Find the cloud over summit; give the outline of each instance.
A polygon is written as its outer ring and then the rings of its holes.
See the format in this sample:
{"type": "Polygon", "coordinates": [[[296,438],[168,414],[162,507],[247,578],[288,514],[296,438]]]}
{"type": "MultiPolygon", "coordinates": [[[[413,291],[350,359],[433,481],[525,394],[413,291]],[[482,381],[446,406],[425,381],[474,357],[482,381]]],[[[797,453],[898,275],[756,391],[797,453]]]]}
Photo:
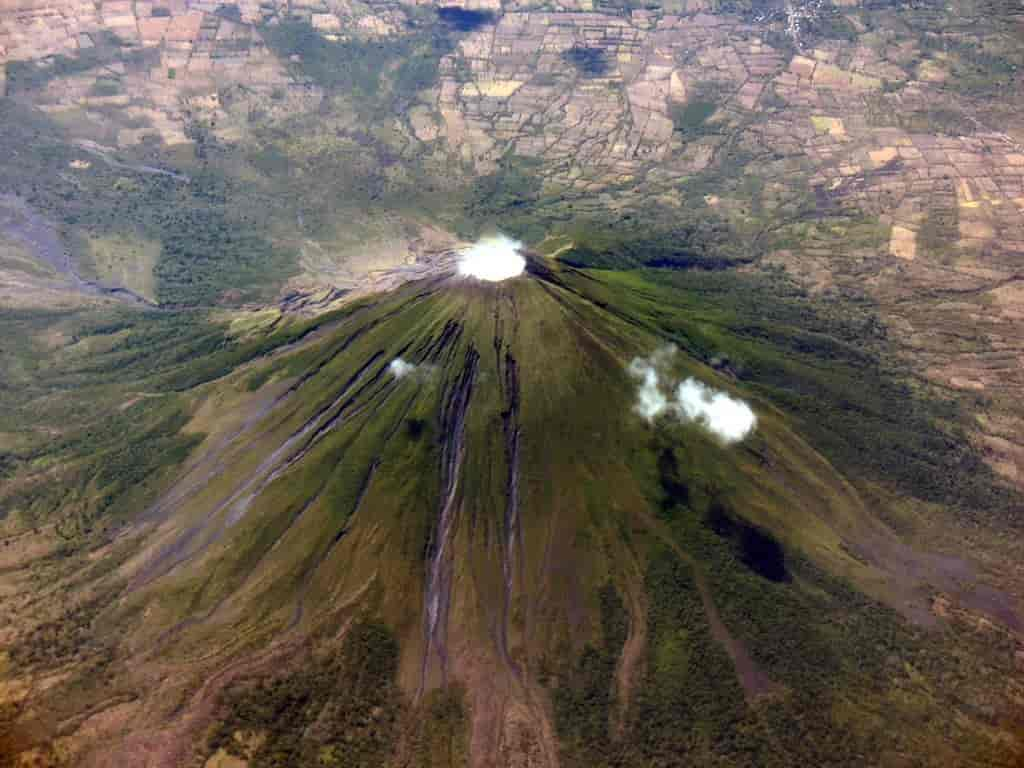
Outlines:
{"type": "Polygon", "coordinates": [[[458,271],[460,275],[467,276],[490,282],[499,282],[516,276],[522,273],[526,266],[526,261],[521,252],[524,244],[499,232],[481,239],[461,251],[458,260],[458,271]]]}

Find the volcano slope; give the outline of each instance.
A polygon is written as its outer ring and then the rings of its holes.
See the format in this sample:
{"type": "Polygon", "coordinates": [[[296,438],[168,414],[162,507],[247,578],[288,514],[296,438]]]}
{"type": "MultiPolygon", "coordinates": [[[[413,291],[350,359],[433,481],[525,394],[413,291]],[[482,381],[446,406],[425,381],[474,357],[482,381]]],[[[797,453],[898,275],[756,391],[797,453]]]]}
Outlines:
{"type": "Polygon", "coordinates": [[[2,751],[8,764],[185,766],[382,765],[1016,765],[1022,754],[1017,605],[1000,587],[1015,552],[1014,496],[1002,496],[955,433],[955,412],[916,393],[841,338],[841,327],[758,278],[710,273],[586,270],[534,255],[525,275],[496,284],[442,274],[307,320],[280,316],[225,333],[211,316],[120,309],[84,330],[69,313],[5,316],[10,339],[76,326],[89,356],[56,356],[24,377],[13,413],[53,413],[92,394],[105,421],[7,471],[3,504],[37,526],[6,541],[4,583],[9,622],[2,751]],[[754,434],[730,444],[670,413],[649,421],[636,410],[640,383],[629,367],[637,359],[654,361],[666,387],[690,377],[748,402],[758,417],[754,434]],[[987,559],[973,563],[947,554],[967,539],[987,559]]]}

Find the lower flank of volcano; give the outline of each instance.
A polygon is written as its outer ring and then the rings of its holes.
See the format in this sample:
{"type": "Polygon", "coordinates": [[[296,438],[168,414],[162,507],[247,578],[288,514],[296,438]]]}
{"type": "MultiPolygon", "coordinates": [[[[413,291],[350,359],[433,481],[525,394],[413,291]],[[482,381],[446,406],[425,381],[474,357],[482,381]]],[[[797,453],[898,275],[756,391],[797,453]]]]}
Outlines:
{"type": "MultiPolygon", "coordinates": [[[[971,565],[912,551],[885,522],[884,497],[845,476],[802,433],[803,427],[760,390],[696,355],[685,325],[666,331],[669,301],[648,314],[617,310],[659,289],[533,260],[526,273],[497,283],[442,275],[347,305],[279,347],[193,389],[188,427],[203,439],[149,508],[106,546],[111,568],[93,576],[98,647],[124,662],[102,687],[79,692],[99,711],[85,756],[95,765],[125,765],[144,752],[152,765],[476,765],[754,765],[843,762],[891,736],[873,715],[894,705],[920,666],[938,658],[930,602],[935,589],[968,611],[1016,622],[1003,597],[977,589],[971,565]]],[[[935,716],[944,698],[895,708],[905,725],[935,716]]],[[[965,748],[992,757],[1006,747],[964,726],[965,748]]]]}

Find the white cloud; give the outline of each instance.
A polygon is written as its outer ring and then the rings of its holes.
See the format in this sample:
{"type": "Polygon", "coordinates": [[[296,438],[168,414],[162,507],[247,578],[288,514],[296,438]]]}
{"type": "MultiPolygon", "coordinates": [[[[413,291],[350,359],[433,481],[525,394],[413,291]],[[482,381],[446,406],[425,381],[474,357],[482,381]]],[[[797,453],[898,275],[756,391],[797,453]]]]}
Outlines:
{"type": "Polygon", "coordinates": [[[522,243],[501,233],[485,237],[460,252],[458,262],[459,275],[474,277],[486,281],[497,282],[512,278],[522,273],[526,265],[525,258],[521,255],[522,243]]]}
{"type": "Polygon", "coordinates": [[[637,402],[634,409],[648,421],[652,421],[666,411],[669,405],[667,396],[660,389],[658,372],[652,364],[646,359],[637,358],[633,360],[630,366],[630,373],[640,380],[637,402]]]}
{"type": "Polygon", "coordinates": [[[391,361],[389,365],[389,370],[395,378],[400,379],[413,372],[416,370],[416,365],[408,362],[399,357],[391,361]]]}
{"type": "Polygon", "coordinates": [[[678,385],[676,392],[676,405],[685,420],[699,423],[727,443],[737,442],[748,436],[756,428],[757,419],[753,411],[746,402],[732,397],[724,391],[716,390],[693,378],[688,378],[678,385]]]}
{"type": "Polygon", "coordinates": [[[736,443],[748,436],[756,427],[756,415],[747,403],[690,377],[673,387],[667,383],[671,380],[670,363],[677,351],[674,346],[667,346],[655,351],[649,358],[634,358],[628,370],[639,382],[635,410],[650,423],[667,412],[686,423],[699,424],[725,443],[736,443]]]}

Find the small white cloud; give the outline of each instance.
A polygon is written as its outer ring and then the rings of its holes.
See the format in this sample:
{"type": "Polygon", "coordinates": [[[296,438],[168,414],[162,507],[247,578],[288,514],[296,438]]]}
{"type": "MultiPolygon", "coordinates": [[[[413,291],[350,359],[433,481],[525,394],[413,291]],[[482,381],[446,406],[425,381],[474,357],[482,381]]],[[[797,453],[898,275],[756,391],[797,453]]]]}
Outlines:
{"type": "Polygon", "coordinates": [[[686,423],[698,423],[725,443],[736,443],[748,436],[756,427],[756,415],[747,403],[690,377],[673,388],[667,384],[671,379],[669,364],[678,350],[672,345],[658,349],[649,358],[634,358],[628,370],[639,382],[635,410],[650,423],[667,412],[686,423]]]}
{"type": "Polygon", "coordinates": [[[757,418],[753,411],[747,403],[731,396],[724,391],[716,390],[692,378],[688,378],[678,386],[676,393],[676,405],[680,410],[684,420],[700,423],[719,438],[728,443],[738,442],[748,436],[756,428],[757,418]]]}
{"type": "Polygon", "coordinates": [[[666,411],[669,405],[667,397],[660,389],[658,372],[648,360],[638,358],[633,360],[630,366],[630,373],[635,377],[641,380],[635,410],[648,421],[652,421],[666,411]]]}
{"type": "Polygon", "coordinates": [[[522,243],[501,233],[485,237],[460,252],[458,262],[459,275],[474,277],[485,281],[496,282],[512,278],[522,273],[526,265],[526,259],[521,255],[522,243]]]}
{"type": "Polygon", "coordinates": [[[396,379],[400,379],[413,372],[416,370],[416,365],[408,362],[399,357],[391,361],[389,365],[389,371],[396,379]]]}

